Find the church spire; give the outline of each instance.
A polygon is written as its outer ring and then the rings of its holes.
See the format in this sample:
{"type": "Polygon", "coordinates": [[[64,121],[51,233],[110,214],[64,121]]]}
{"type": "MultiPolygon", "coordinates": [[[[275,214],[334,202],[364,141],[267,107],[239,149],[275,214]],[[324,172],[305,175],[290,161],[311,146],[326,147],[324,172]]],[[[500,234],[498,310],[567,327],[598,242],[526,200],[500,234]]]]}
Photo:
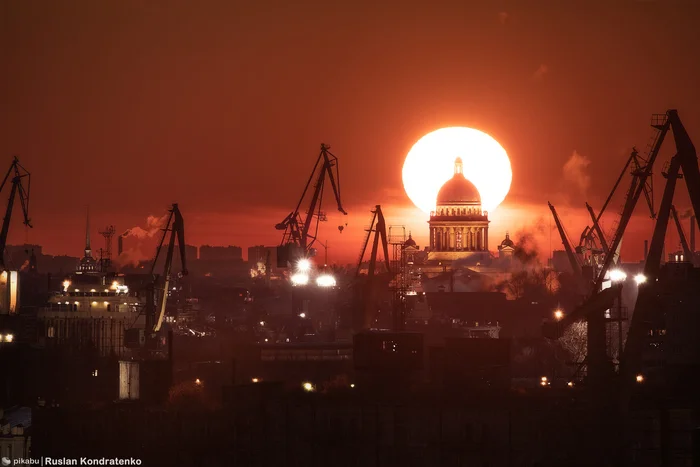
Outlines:
{"type": "Polygon", "coordinates": [[[89,205],[87,209],[86,228],[86,237],[85,256],[89,258],[91,251],[90,230],[90,220],[89,205]]]}
{"type": "Polygon", "coordinates": [[[461,158],[459,157],[458,156],[455,160],[454,169],[454,173],[455,175],[459,174],[463,174],[463,162],[461,158]]]}

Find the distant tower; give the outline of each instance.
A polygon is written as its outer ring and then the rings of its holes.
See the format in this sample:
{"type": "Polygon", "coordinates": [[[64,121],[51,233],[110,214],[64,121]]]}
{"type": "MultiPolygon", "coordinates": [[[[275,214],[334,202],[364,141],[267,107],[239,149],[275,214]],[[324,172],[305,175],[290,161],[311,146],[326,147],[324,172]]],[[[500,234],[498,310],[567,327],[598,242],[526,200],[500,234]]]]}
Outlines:
{"type": "Polygon", "coordinates": [[[91,248],[90,227],[90,221],[89,206],[87,210],[86,225],[86,240],[85,253],[85,257],[92,257],[91,252],[91,248]]]}
{"type": "Polygon", "coordinates": [[[80,261],[79,265],[78,270],[82,272],[93,272],[97,271],[97,264],[95,260],[92,256],[91,244],[90,237],[90,226],[89,207],[87,213],[86,230],[86,234],[85,255],[80,261]]]}
{"type": "Polygon", "coordinates": [[[101,258],[103,270],[105,270],[111,265],[112,245],[112,239],[115,234],[116,230],[114,226],[110,225],[103,230],[98,233],[103,236],[105,240],[105,248],[101,258]]]}

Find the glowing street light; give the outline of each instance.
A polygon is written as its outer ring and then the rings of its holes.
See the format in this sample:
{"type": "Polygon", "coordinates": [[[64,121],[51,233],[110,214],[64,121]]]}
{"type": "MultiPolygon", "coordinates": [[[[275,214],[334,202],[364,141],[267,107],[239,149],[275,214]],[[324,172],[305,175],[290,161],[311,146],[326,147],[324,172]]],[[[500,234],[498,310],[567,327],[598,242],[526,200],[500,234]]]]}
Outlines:
{"type": "Polygon", "coordinates": [[[328,274],[324,274],[317,277],[316,282],[317,286],[322,287],[332,287],[336,286],[336,281],[334,277],[332,275],[328,274]]]}
{"type": "Polygon", "coordinates": [[[623,271],[619,269],[615,269],[610,271],[609,276],[610,280],[614,282],[622,282],[626,280],[627,276],[627,274],[623,271]]]}
{"type": "Polygon", "coordinates": [[[252,378],[252,383],[258,383],[259,381],[259,379],[257,378],[252,378]]]}
{"type": "Polygon", "coordinates": [[[647,280],[646,276],[645,275],[640,273],[634,276],[634,279],[638,286],[646,282],[647,280]]]}
{"type": "Polygon", "coordinates": [[[306,318],[306,314],[303,312],[299,314],[299,317],[303,319],[306,318]]]}
{"type": "Polygon", "coordinates": [[[554,311],[554,316],[557,321],[561,320],[564,316],[564,312],[560,309],[558,309],[554,311]]]}
{"type": "Polygon", "coordinates": [[[200,379],[198,378],[196,379],[195,380],[195,384],[197,385],[201,385],[202,383],[200,379]]]}
{"type": "Polygon", "coordinates": [[[308,259],[302,259],[297,262],[296,267],[297,271],[302,272],[307,272],[311,270],[311,261],[308,259]]]}
{"type": "Polygon", "coordinates": [[[636,382],[639,383],[643,383],[644,381],[644,376],[640,374],[639,373],[636,377],[636,382]]]}
{"type": "Polygon", "coordinates": [[[302,384],[302,388],[307,392],[313,392],[315,389],[313,384],[309,382],[305,382],[302,384]]]}
{"type": "Polygon", "coordinates": [[[291,276],[292,285],[296,286],[303,286],[308,284],[309,282],[309,277],[307,274],[303,273],[297,273],[291,276]]]}

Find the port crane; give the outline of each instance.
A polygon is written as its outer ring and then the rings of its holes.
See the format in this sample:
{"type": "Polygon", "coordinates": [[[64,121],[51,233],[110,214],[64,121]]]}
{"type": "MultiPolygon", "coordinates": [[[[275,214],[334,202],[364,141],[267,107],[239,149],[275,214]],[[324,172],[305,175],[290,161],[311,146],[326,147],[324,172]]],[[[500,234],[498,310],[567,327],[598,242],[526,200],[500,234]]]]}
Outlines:
{"type": "MultiPolygon", "coordinates": [[[[644,340],[655,313],[654,286],[659,276],[665,236],[670,216],[674,216],[673,201],[677,181],[684,177],[693,210],[696,214],[700,212],[700,172],[695,148],[680,119],[676,110],[670,110],[665,114],[666,124],[672,129],[676,150],[668,165],[662,172],[666,183],[644,269],[645,283],[641,284],[629,330],[621,364],[621,374],[623,378],[625,393],[629,394],[633,382],[642,369],[641,357],[644,340]]],[[[696,215],[695,221],[699,222],[696,215]]]]}
{"type": "MultiPolygon", "coordinates": [[[[329,179],[335,198],[338,210],[346,216],[347,212],[342,207],[340,192],[340,183],[337,157],[330,152],[330,146],[321,143],[321,150],[313,170],[307,182],[301,197],[295,209],[281,222],[276,225],[276,229],[284,232],[282,241],[278,251],[278,267],[286,267],[288,262],[296,258],[314,256],[316,251],[312,248],[318,233],[319,222],[326,220],[326,216],[322,209],[322,201],[326,177],[329,179]],[[309,206],[304,217],[301,208],[316,174],[309,206]]],[[[341,225],[338,228],[341,233],[344,227],[341,225]]]]}
{"type": "Polygon", "coordinates": [[[380,205],[376,205],[372,211],[372,218],[369,226],[366,230],[366,236],[358,260],[355,276],[355,284],[359,289],[355,295],[358,300],[354,310],[354,327],[356,331],[371,329],[377,308],[377,299],[381,285],[379,281],[380,276],[377,263],[380,242],[384,258],[385,272],[392,276],[392,270],[389,255],[387,229],[385,219],[380,205]],[[370,254],[366,279],[362,282],[361,271],[363,260],[373,235],[372,248],[370,254]]]}
{"type": "Polygon", "coordinates": [[[151,356],[150,352],[159,350],[161,346],[158,337],[163,322],[172,275],[172,264],[176,240],[179,248],[182,271],[177,275],[182,276],[188,275],[185,250],[184,223],[182,215],[177,204],[172,204],[167,222],[162,230],[163,234],[157,247],[150,271],[151,279],[146,286],[145,319],[145,329],[136,328],[128,329],[125,334],[125,338],[128,347],[139,347],[145,344],[147,348],[143,349],[147,356],[151,356]],[[164,256],[163,269],[161,274],[156,274],[156,266],[169,232],[170,236],[164,256]]]}
{"type": "Polygon", "coordinates": [[[18,157],[14,157],[13,161],[0,186],[0,194],[9,180],[11,180],[11,186],[9,198],[0,234],[0,266],[2,270],[6,270],[6,266],[4,256],[11,218],[15,199],[18,194],[24,217],[23,224],[32,229],[32,227],[29,215],[30,173],[19,163],[18,157]],[[23,182],[26,178],[26,188],[23,182]]]}
{"type": "MultiPolygon", "coordinates": [[[[612,367],[606,344],[606,322],[605,311],[611,309],[620,296],[622,284],[613,284],[603,291],[603,284],[608,278],[608,273],[612,265],[618,261],[620,247],[625,230],[640,197],[643,193],[653,219],[658,216],[654,210],[652,176],[652,169],[666,135],[671,127],[673,120],[678,120],[676,111],[670,110],[665,114],[652,116],[652,127],[656,130],[648,147],[647,157],[640,157],[638,151],[634,148],[603,207],[597,216],[587,204],[588,210],[594,225],[585,230],[596,232],[604,247],[603,259],[582,269],[581,280],[590,287],[583,304],[557,321],[545,323],[543,330],[546,337],[557,338],[573,323],[585,318],[588,324],[586,362],[589,379],[592,385],[605,384],[609,379],[612,367]],[[601,217],[628,170],[632,173],[632,178],[619,219],[616,223],[610,244],[606,240],[599,223],[601,217]]],[[[565,248],[568,241],[561,227],[559,228],[565,248]]],[[[572,255],[568,255],[571,262],[575,259],[572,255]]]]}
{"type": "Polygon", "coordinates": [[[150,283],[146,304],[146,329],[152,336],[160,331],[165,313],[168,294],[172,276],[172,264],[176,239],[178,244],[182,269],[178,276],[188,275],[186,259],[184,223],[183,217],[177,204],[173,204],[169,212],[168,220],[163,229],[163,234],[157,248],[150,272],[153,279],[150,283]],[[165,255],[162,275],[156,274],[156,268],[158,260],[168,233],[170,234],[165,255]]]}

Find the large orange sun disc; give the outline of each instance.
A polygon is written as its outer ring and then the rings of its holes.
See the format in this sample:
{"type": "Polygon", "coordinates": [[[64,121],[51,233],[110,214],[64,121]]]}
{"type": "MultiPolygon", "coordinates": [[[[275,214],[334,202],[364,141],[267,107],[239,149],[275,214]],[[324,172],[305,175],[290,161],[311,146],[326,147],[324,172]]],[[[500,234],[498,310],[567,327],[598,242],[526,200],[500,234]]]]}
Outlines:
{"type": "Polygon", "coordinates": [[[421,138],[412,148],[406,157],[402,171],[404,188],[408,196],[415,205],[425,213],[429,213],[435,209],[437,194],[443,184],[453,176],[455,159],[459,157],[463,160],[464,176],[476,186],[481,197],[483,210],[492,212],[503,202],[509,191],[512,180],[512,172],[509,158],[504,148],[490,135],[475,129],[463,127],[450,127],[434,131],[421,138]]]}

